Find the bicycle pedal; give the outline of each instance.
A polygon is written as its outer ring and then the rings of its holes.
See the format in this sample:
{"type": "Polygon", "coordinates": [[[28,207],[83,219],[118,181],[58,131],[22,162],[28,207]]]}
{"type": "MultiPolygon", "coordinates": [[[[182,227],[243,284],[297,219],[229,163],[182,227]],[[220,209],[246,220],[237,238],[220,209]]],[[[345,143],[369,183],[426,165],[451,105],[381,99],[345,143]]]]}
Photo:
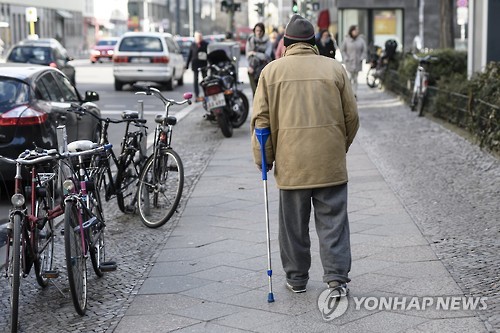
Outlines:
{"type": "Polygon", "coordinates": [[[104,262],[99,265],[100,270],[103,272],[109,272],[114,271],[117,269],[117,265],[116,262],[112,261],[108,261],[110,262],[104,262]]]}
{"type": "Polygon", "coordinates": [[[47,278],[54,279],[59,277],[59,271],[53,270],[47,270],[42,273],[42,277],[47,278]]]}

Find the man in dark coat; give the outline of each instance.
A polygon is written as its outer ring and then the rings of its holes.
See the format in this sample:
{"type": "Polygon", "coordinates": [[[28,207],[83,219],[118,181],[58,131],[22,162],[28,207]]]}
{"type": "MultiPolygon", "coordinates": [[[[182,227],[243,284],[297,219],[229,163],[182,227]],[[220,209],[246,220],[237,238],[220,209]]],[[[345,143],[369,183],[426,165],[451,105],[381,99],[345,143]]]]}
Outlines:
{"type": "Polygon", "coordinates": [[[199,84],[198,80],[199,74],[198,69],[207,66],[207,50],[208,42],[204,41],[201,32],[196,31],[194,35],[195,40],[191,46],[189,52],[186,65],[186,69],[189,68],[189,64],[191,63],[191,67],[193,71],[194,81],[194,91],[197,103],[201,100],[199,94],[199,84]]]}
{"type": "Polygon", "coordinates": [[[334,41],[332,39],[328,30],[322,30],[318,39],[316,42],[316,45],[318,49],[320,55],[326,56],[331,58],[335,58],[335,52],[336,50],[334,41]]]}

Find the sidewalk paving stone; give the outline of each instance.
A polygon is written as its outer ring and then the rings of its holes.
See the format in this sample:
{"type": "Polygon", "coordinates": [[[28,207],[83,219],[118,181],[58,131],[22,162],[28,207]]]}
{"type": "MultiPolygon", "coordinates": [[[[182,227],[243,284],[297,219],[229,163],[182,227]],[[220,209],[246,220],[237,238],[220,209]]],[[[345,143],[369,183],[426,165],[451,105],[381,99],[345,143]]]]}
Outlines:
{"type": "MultiPolygon", "coordinates": [[[[278,191],[271,172],[268,182],[269,211],[274,303],[267,303],[268,286],[265,221],[262,177],[251,159],[249,130],[244,126],[235,131],[235,136],[222,142],[198,181],[187,202],[179,222],[157,257],[157,261],[125,316],[116,328],[116,332],[125,332],[143,322],[148,330],[155,327],[154,319],[163,312],[164,318],[155,325],[159,332],[175,327],[177,332],[390,332],[486,332],[484,325],[474,311],[440,311],[435,309],[415,310],[355,308],[355,301],[363,297],[384,297],[463,296],[462,291],[433,251],[403,204],[368,155],[360,141],[356,139],[348,153],[349,187],[349,208],[353,262],[347,312],[332,321],[323,320],[317,304],[318,298],[325,288],[314,223],[310,223],[312,265],[306,294],[292,294],[285,287],[285,277],[281,267],[277,237],[278,205],[278,191]],[[153,316],[140,315],[139,305],[149,302],[160,304],[170,301],[181,303],[150,312],[153,316]]],[[[375,106],[371,101],[360,99],[360,110],[393,107],[401,107],[401,101],[383,93],[375,106]]]]}

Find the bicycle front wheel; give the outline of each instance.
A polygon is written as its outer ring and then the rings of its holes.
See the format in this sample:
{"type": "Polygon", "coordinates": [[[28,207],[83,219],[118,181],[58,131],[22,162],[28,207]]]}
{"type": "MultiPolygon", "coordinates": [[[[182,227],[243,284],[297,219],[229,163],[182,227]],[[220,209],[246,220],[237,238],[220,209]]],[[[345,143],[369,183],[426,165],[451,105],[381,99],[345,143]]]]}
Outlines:
{"type": "Polygon", "coordinates": [[[41,228],[37,226],[35,229],[35,245],[36,243],[35,273],[38,284],[42,287],[48,287],[49,279],[45,276],[45,272],[52,271],[53,264],[54,242],[54,224],[52,219],[43,220],[48,210],[52,210],[55,205],[55,199],[53,195],[53,191],[51,189],[52,184],[47,184],[43,193],[37,197],[36,208],[37,218],[43,221],[41,228]]]}
{"type": "Polygon", "coordinates": [[[82,239],[82,235],[79,222],[80,214],[79,210],[75,202],[67,201],[65,209],[65,221],[64,234],[66,261],[69,285],[74,306],[78,314],[85,315],[87,300],[87,276],[86,261],[82,239]]]}
{"type": "Polygon", "coordinates": [[[17,332],[18,323],[19,301],[20,278],[21,246],[21,231],[22,219],[19,214],[14,214],[12,221],[13,225],[12,234],[9,250],[9,257],[8,274],[10,285],[10,301],[11,309],[10,322],[11,332],[17,332]]]}
{"type": "Polygon", "coordinates": [[[367,84],[370,88],[374,88],[379,85],[379,80],[377,76],[376,75],[376,71],[377,71],[375,67],[373,67],[368,70],[366,80],[367,84]]]}
{"type": "Polygon", "coordinates": [[[129,154],[129,155],[124,156],[120,164],[124,167],[122,170],[118,172],[115,185],[117,190],[116,196],[119,208],[123,213],[134,213],[135,209],[135,201],[136,197],[135,193],[136,187],[136,183],[138,179],[138,175],[135,167],[134,160],[134,155],[129,154]]]}
{"type": "MultiPolygon", "coordinates": [[[[94,216],[98,219],[98,222],[92,225],[87,232],[90,234],[89,237],[92,241],[89,250],[91,260],[94,272],[98,277],[102,277],[104,275],[100,265],[106,261],[105,250],[105,220],[103,212],[100,189],[95,186],[88,191],[88,200],[90,204],[90,212],[93,214],[87,214],[86,220],[88,220],[94,216]]],[[[105,176],[104,170],[101,170],[92,175],[94,185],[101,183],[101,178],[105,176]]]]}
{"type": "Polygon", "coordinates": [[[138,209],[142,221],[147,227],[154,228],[160,227],[168,221],[174,213],[177,208],[182,195],[184,180],[184,171],[182,162],[178,154],[170,148],[160,151],[156,159],[154,158],[154,154],[149,157],[141,173],[137,197],[138,209]]]}

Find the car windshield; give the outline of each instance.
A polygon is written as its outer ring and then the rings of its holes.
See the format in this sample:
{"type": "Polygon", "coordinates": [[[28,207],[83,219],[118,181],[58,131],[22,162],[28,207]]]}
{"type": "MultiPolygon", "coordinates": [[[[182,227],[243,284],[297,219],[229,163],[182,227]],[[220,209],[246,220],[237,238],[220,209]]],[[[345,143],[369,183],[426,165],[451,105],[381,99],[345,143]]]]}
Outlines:
{"type": "Polygon", "coordinates": [[[0,77],[0,113],[4,114],[3,113],[12,109],[17,106],[25,104],[29,102],[29,87],[26,83],[10,78],[0,77]]]}
{"type": "Polygon", "coordinates": [[[163,47],[160,38],[155,37],[141,36],[134,36],[132,37],[124,37],[119,46],[119,51],[128,51],[149,52],[163,52],[163,47]]]}
{"type": "Polygon", "coordinates": [[[50,47],[36,46],[18,46],[13,49],[8,58],[9,63],[10,62],[27,63],[47,65],[52,62],[51,53],[50,47]]]}
{"type": "Polygon", "coordinates": [[[117,42],[117,40],[102,40],[98,41],[96,45],[99,46],[112,46],[116,44],[117,42]]]}

